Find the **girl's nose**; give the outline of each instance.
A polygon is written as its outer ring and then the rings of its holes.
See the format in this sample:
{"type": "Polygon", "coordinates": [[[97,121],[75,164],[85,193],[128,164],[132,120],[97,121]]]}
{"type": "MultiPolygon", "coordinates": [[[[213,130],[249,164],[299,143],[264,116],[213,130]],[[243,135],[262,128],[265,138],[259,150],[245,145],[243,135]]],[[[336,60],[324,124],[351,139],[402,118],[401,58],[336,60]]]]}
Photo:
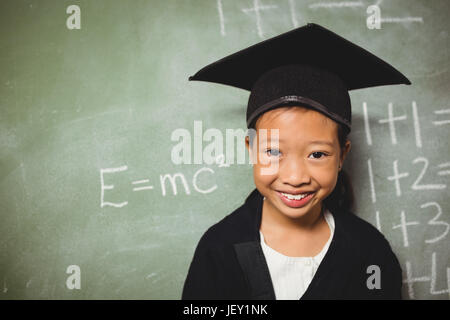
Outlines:
{"type": "Polygon", "coordinates": [[[308,168],[303,164],[302,160],[296,159],[285,159],[284,163],[280,166],[279,171],[279,178],[282,183],[292,185],[290,186],[297,187],[305,184],[309,184],[311,181],[311,177],[308,168]]]}

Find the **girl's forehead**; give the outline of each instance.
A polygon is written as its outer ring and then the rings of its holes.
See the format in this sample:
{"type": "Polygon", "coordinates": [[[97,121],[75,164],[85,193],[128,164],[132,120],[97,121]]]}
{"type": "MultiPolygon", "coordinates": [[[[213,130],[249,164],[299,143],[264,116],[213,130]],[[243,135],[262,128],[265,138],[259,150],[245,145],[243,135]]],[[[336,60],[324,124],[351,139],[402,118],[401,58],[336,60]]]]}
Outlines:
{"type": "Polygon", "coordinates": [[[261,115],[256,122],[256,129],[278,129],[282,131],[290,132],[294,131],[307,133],[306,132],[316,131],[319,133],[329,131],[335,133],[337,129],[338,124],[333,120],[319,112],[311,109],[298,106],[291,106],[287,107],[282,107],[268,111],[261,115]]]}
{"type": "Polygon", "coordinates": [[[320,113],[311,109],[300,107],[284,107],[272,110],[261,115],[256,124],[256,132],[259,143],[264,143],[264,141],[269,141],[273,143],[277,140],[280,144],[307,145],[320,141],[335,146],[339,145],[338,129],[338,125],[335,121],[320,113]],[[273,129],[278,129],[278,135],[274,135],[273,129]],[[264,128],[266,132],[262,131],[264,128]]]}

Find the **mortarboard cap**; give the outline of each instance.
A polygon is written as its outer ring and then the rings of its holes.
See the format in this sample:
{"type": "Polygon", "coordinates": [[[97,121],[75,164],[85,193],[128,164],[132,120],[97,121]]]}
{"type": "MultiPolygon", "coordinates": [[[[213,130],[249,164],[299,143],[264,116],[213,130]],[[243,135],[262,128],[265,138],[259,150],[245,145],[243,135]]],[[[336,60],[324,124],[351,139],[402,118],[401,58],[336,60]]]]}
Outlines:
{"type": "Polygon", "coordinates": [[[247,128],[254,127],[256,120],[262,113],[275,108],[290,105],[298,105],[308,107],[320,112],[343,125],[350,131],[351,127],[351,104],[348,90],[394,84],[412,84],[405,76],[389,64],[362,48],[317,24],[310,23],[306,25],[261,42],[223,58],[204,67],[188,79],[224,84],[251,91],[247,108],[247,128]]]}

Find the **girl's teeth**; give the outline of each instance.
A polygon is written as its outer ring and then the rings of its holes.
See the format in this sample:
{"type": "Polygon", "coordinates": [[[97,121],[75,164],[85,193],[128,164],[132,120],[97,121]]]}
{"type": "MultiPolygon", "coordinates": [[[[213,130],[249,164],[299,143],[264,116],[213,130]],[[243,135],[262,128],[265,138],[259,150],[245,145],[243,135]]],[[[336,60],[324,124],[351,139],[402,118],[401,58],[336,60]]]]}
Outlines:
{"type": "Polygon", "coordinates": [[[307,196],[309,193],[300,194],[298,195],[294,195],[286,193],[281,193],[281,194],[289,199],[299,200],[307,196]]]}

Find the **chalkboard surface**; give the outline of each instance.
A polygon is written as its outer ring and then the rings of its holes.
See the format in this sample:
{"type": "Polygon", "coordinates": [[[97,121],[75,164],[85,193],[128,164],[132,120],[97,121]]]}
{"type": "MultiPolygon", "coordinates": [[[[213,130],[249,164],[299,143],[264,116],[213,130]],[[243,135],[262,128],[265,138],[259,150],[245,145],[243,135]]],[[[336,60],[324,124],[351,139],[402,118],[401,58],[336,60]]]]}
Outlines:
{"type": "Polygon", "coordinates": [[[449,36],[449,1],[339,1],[210,0],[206,1],[70,0],[3,0],[0,7],[0,299],[178,299],[197,242],[206,229],[241,205],[254,186],[250,164],[227,165],[218,157],[216,163],[176,164],[171,159],[175,132],[189,132],[193,141],[212,127],[225,135],[227,129],[245,129],[245,114],[248,92],[227,86],[188,81],[188,77],[205,65],[238,50],[310,22],[319,24],[362,46],[392,64],[412,81],[412,86],[388,86],[351,92],[353,111],[352,151],[344,167],[350,173],[356,194],[356,213],[382,231],[391,244],[401,263],[404,280],[403,297],[411,299],[449,299],[450,269],[449,250],[450,206],[449,195],[450,181],[449,36]],[[374,23],[376,13],[381,17],[380,29],[374,23]]]}

